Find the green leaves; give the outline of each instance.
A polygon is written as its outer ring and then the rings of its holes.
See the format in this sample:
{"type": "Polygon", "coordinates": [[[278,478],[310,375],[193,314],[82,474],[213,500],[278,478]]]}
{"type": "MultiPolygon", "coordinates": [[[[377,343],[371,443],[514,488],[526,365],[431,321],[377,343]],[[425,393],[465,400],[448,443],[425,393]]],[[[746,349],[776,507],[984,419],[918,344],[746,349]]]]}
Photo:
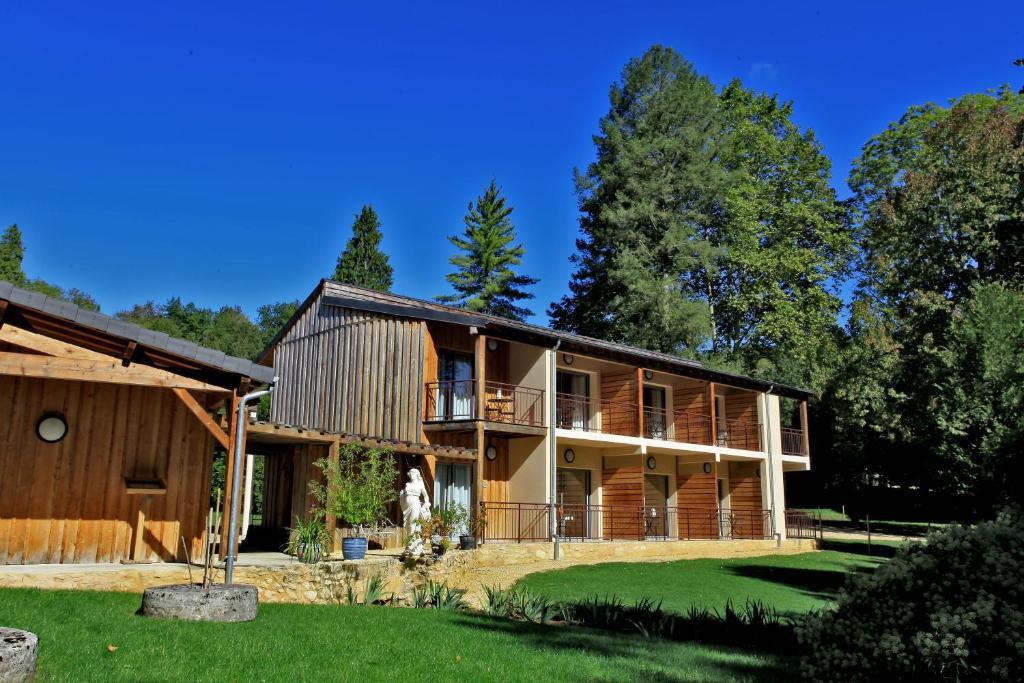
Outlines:
{"type": "Polygon", "coordinates": [[[532,311],[517,304],[534,296],[524,289],[535,284],[539,281],[516,272],[526,251],[521,244],[515,244],[515,228],[510,218],[513,208],[507,205],[493,179],[485,192],[469,205],[464,221],[466,230],[460,235],[448,236],[449,241],[461,252],[450,258],[450,263],[457,269],[445,277],[456,293],[439,296],[437,300],[476,312],[485,313],[520,320],[532,315],[532,311]]]}
{"type": "Polygon", "coordinates": [[[384,292],[390,291],[393,281],[393,270],[389,263],[387,255],[380,250],[382,235],[380,231],[381,223],[374,209],[366,204],[355,218],[352,229],[352,236],[339,258],[332,279],[339,282],[384,292]]]}

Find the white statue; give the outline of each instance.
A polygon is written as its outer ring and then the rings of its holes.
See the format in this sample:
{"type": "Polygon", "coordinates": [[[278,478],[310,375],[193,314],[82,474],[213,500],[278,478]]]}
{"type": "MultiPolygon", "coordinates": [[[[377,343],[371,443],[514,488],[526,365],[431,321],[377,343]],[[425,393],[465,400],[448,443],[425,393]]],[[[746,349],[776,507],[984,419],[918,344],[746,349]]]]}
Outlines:
{"type": "Polygon", "coordinates": [[[403,525],[407,536],[406,549],[407,553],[415,557],[423,556],[424,546],[421,531],[421,523],[430,518],[430,499],[419,469],[412,468],[407,472],[408,480],[403,489],[399,499],[403,515],[403,525]]]}

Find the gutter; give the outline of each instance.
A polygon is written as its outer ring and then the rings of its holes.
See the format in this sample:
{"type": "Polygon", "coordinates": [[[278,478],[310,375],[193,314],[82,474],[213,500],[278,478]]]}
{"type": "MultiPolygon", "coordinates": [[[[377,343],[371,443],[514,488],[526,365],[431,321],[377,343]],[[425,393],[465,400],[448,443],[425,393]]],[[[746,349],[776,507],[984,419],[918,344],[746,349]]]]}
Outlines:
{"type": "Polygon", "coordinates": [[[269,388],[265,390],[250,392],[242,397],[238,406],[235,418],[237,422],[235,449],[235,466],[232,473],[231,490],[231,508],[229,518],[229,532],[225,571],[225,585],[232,585],[235,560],[235,546],[238,541],[239,496],[242,476],[242,453],[244,449],[245,435],[248,424],[246,413],[246,407],[252,401],[272,392],[278,378],[275,377],[269,388]]]}

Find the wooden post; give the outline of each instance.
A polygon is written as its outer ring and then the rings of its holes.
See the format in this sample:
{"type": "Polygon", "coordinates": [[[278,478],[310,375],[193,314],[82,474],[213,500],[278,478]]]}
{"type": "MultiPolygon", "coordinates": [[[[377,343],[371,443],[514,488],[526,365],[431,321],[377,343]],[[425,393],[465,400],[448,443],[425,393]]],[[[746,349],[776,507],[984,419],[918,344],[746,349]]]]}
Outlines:
{"type": "Polygon", "coordinates": [[[804,455],[809,457],[809,435],[808,412],[808,405],[806,399],[800,402],[800,421],[804,446],[804,455]]]}
{"type": "MultiPolygon", "coordinates": [[[[340,441],[334,440],[328,445],[328,458],[333,465],[337,465],[340,457],[340,441]]],[[[329,536],[333,541],[337,524],[337,520],[336,516],[328,512],[325,516],[325,523],[329,536]]],[[[400,477],[405,476],[401,472],[400,477]]]]}
{"type": "MultiPolygon", "coordinates": [[[[715,383],[709,381],[710,418],[711,420],[711,445],[718,445],[717,423],[716,414],[715,383]]],[[[716,487],[717,485],[717,469],[716,471],[716,487]]]]}
{"type": "Polygon", "coordinates": [[[237,437],[237,431],[240,427],[237,418],[237,413],[240,397],[237,392],[233,392],[230,401],[225,404],[225,408],[228,412],[227,417],[230,426],[229,433],[229,442],[226,459],[225,480],[225,491],[223,511],[221,523],[221,533],[219,558],[223,561],[227,556],[227,545],[230,534],[230,511],[234,502],[231,495],[231,483],[233,479],[233,473],[236,462],[240,461],[244,464],[244,457],[236,457],[235,448],[237,437]]]}

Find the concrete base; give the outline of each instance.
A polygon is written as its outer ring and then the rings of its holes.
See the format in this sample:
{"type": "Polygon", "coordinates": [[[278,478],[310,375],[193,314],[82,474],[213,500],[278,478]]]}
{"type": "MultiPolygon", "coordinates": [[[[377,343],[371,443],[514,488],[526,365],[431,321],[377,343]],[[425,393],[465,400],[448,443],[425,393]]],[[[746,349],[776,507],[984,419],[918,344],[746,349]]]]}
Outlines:
{"type": "Polygon", "coordinates": [[[231,622],[241,622],[255,620],[258,610],[258,589],[254,586],[239,584],[229,585],[213,585],[207,590],[196,584],[180,584],[149,588],[144,591],[142,605],[140,612],[143,616],[200,621],[231,622]]]}
{"type": "Polygon", "coordinates": [[[38,651],[38,639],[35,634],[22,630],[0,627],[0,681],[7,683],[22,683],[34,680],[38,651]]]}

